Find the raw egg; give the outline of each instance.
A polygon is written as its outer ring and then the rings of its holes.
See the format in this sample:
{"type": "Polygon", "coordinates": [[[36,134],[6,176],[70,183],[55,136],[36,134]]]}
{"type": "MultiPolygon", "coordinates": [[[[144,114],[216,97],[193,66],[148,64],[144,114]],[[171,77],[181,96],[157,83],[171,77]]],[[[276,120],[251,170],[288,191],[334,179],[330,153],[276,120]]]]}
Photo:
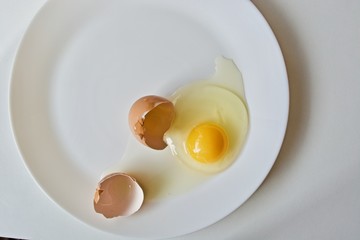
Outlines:
{"type": "Polygon", "coordinates": [[[165,142],[169,145],[172,152],[179,160],[189,166],[202,172],[211,173],[219,172],[225,169],[232,164],[239,154],[246,138],[248,127],[248,113],[242,83],[242,77],[240,72],[232,60],[220,57],[216,61],[216,72],[213,77],[205,80],[192,83],[179,89],[169,98],[174,105],[176,116],[170,128],[165,134],[165,142]]]}

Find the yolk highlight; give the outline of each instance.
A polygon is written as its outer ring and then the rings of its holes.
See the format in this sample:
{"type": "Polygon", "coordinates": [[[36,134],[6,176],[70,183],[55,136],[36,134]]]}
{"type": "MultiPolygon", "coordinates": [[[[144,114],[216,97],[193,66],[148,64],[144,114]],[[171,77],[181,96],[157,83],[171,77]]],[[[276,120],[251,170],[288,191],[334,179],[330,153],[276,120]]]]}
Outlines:
{"type": "Polygon", "coordinates": [[[213,163],[219,160],[222,155],[224,154],[227,149],[228,145],[228,140],[227,136],[225,132],[221,127],[216,124],[212,123],[203,123],[193,128],[189,135],[187,139],[186,146],[189,153],[194,159],[200,162],[207,163],[213,163]]]}

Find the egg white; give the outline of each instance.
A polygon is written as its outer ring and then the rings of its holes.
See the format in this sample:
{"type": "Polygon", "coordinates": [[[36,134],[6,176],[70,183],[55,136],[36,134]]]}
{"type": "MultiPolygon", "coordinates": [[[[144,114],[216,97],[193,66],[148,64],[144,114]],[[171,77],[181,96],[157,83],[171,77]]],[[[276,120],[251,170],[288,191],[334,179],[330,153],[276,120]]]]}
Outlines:
{"type": "Polygon", "coordinates": [[[165,140],[175,156],[188,166],[205,173],[214,173],[222,171],[231,165],[238,156],[246,138],[248,127],[248,111],[243,95],[239,94],[244,91],[233,88],[234,84],[228,84],[236,81],[240,81],[241,74],[232,74],[238,70],[232,61],[222,58],[217,66],[217,73],[210,79],[193,83],[181,88],[173,94],[171,99],[175,107],[175,119],[170,128],[165,135],[165,140]],[[219,160],[213,163],[203,163],[193,159],[187,151],[186,142],[189,134],[194,127],[202,123],[207,122],[214,123],[222,127],[226,133],[228,138],[229,144],[227,151],[219,160]]]}

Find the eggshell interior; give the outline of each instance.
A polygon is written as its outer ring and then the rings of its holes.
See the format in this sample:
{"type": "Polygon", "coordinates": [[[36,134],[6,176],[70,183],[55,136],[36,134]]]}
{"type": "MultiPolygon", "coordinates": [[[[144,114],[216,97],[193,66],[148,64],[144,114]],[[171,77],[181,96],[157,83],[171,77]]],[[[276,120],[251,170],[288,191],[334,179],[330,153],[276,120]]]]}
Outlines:
{"type": "Polygon", "coordinates": [[[146,96],[139,99],[133,104],[129,112],[129,125],[131,130],[134,135],[140,142],[149,147],[153,149],[160,150],[164,149],[167,145],[164,140],[164,136],[165,132],[169,129],[173,120],[175,116],[175,109],[173,103],[165,98],[157,96],[152,95],[146,96]]]}
{"type": "Polygon", "coordinates": [[[128,175],[123,173],[114,173],[104,177],[99,183],[97,188],[95,192],[94,201],[94,207],[95,211],[103,215],[107,218],[111,218],[121,216],[128,216],[133,214],[139,210],[144,200],[144,194],[142,189],[135,179],[128,175]]]}

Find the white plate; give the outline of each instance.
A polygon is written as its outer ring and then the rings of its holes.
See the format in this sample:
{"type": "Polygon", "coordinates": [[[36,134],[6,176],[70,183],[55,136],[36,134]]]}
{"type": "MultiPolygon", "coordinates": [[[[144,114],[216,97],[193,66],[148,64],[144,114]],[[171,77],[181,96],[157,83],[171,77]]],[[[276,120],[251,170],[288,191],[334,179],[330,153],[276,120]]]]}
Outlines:
{"type": "Polygon", "coordinates": [[[35,17],[24,36],[14,64],[10,100],[12,126],[17,143],[26,165],[41,188],[61,207],[82,221],[102,230],[125,236],[161,238],[184,234],[201,229],[220,220],[244,203],[256,190],[269,172],[276,158],[282,143],[287,123],[289,101],[286,71],[280,48],[271,30],[264,19],[249,0],[217,0],[179,1],[157,0],[150,1],[92,0],[54,0],[48,2],[35,17]],[[93,211],[92,200],[95,186],[102,172],[121,158],[130,133],[127,124],[127,113],[132,101],[146,94],[163,94],[189,81],[210,76],[214,70],[214,58],[219,55],[232,58],[243,73],[246,94],[250,112],[250,129],[247,142],[239,158],[229,169],[205,182],[193,190],[176,196],[147,201],[141,211],[131,217],[107,220],[93,211]]]}

